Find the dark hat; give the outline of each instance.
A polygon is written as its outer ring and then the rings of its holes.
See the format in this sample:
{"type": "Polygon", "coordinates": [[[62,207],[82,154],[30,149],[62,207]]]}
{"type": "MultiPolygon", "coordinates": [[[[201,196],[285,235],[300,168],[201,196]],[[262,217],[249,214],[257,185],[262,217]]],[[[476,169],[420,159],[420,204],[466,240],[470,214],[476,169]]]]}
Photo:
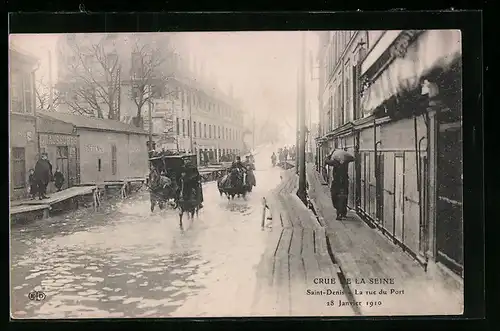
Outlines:
{"type": "Polygon", "coordinates": [[[42,154],[41,152],[41,156],[48,156],[48,153],[47,152],[43,152],[42,154]]]}

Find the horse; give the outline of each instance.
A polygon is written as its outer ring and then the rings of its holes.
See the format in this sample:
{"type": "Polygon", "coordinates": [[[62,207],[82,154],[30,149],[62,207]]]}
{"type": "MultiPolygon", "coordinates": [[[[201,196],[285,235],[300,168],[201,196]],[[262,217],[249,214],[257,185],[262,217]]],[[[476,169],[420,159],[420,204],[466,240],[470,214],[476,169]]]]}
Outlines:
{"type": "MultiPolygon", "coordinates": [[[[176,200],[175,197],[175,188],[172,180],[165,176],[161,176],[157,169],[152,169],[149,176],[150,205],[151,212],[153,212],[157,203],[161,211],[165,207],[165,203],[172,199],[176,200]]],[[[175,200],[174,202],[174,208],[175,206],[175,200]]]]}
{"type": "Polygon", "coordinates": [[[187,213],[189,219],[194,219],[194,215],[198,216],[199,211],[200,207],[200,198],[196,188],[194,187],[187,187],[184,178],[181,178],[180,183],[180,192],[178,198],[177,206],[179,210],[179,224],[182,229],[183,214],[187,213]]]}
{"type": "Polygon", "coordinates": [[[245,186],[246,181],[246,173],[241,173],[239,169],[233,167],[228,174],[218,180],[217,185],[218,183],[218,188],[220,195],[226,194],[228,200],[233,199],[236,195],[240,196],[241,194],[245,199],[248,188],[245,186]]]}

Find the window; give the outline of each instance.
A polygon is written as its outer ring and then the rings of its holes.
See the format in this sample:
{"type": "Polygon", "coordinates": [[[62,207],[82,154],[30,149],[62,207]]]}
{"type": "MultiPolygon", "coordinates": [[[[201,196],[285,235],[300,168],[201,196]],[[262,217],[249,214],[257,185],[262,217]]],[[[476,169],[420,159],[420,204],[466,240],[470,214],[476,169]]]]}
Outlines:
{"type": "Polygon", "coordinates": [[[209,125],[209,137],[211,140],[212,136],[212,125],[209,125]]]}
{"type": "Polygon", "coordinates": [[[337,87],[336,91],[336,95],[335,99],[336,99],[335,105],[336,103],[335,112],[337,113],[338,123],[336,126],[338,127],[344,124],[344,114],[342,102],[342,85],[338,84],[337,87]]]}
{"type": "Polygon", "coordinates": [[[111,159],[112,175],[116,175],[117,173],[117,149],[116,145],[112,145],[111,148],[111,159]]]}
{"type": "Polygon", "coordinates": [[[218,131],[218,137],[220,140],[221,136],[221,127],[219,126],[217,127],[218,131]]]}
{"type": "Polygon", "coordinates": [[[186,130],[185,123],[185,119],[182,119],[182,135],[185,136],[186,136],[186,130]]]}
{"type": "Polygon", "coordinates": [[[191,122],[188,118],[187,123],[187,132],[188,136],[191,136],[191,122]]]}
{"type": "Polygon", "coordinates": [[[100,173],[101,169],[101,160],[99,157],[98,162],[98,170],[100,173]]]}
{"type": "Polygon", "coordinates": [[[232,136],[233,138],[232,133],[232,129],[229,129],[229,140],[232,140],[232,136]]]}
{"type": "Polygon", "coordinates": [[[196,139],[197,130],[195,129],[197,129],[196,125],[196,121],[193,121],[193,135],[196,139]]]}
{"type": "Polygon", "coordinates": [[[12,72],[10,82],[11,111],[19,113],[32,113],[34,109],[34,104],[33,100],[34,96],[33,90],[34,92],[34,77],[32,73],[12,72]]]}
{"type": "Polygon", "coordinates": [[[202,135],[202,123],[199,123],[199,136],[201,139],[202,135]]]}
{"type": "Polygon", "coordinates": [[[176,134],[179,135],[180,135],[180,123],[179,118],[176,118],[176,134]]]}
{"type": "Polygon", "coordinates": [[[13,188],[18,189],[26,187],[26,180],[25,157],[25,148],[12,148],[12,153],[11,157],[12,167],[11,172],[12,176],[13,188]]]}
{"type": "Polygon", "coordinates": [[[228,140],[228,130],[229,132],[228,128],[225,128],[225,139],[228,140]]]}
{"type": "Polygon", "coordinates": [[[204,138],[207,138],[207,126],[208,125],[204,124],[204,138]]]}

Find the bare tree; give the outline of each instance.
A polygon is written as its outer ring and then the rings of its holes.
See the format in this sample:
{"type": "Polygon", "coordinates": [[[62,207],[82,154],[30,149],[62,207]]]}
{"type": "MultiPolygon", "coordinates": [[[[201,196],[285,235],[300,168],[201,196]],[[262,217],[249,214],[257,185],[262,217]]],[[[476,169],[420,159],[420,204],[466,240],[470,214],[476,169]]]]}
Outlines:
{"type": "Polygon", "coordinates": [[[62,100],[61,95],[55,88],[54,86],[49,86],[49,83],[46,83],[43,76],[36,80],[35,92],[37,108],[44,111],[49,111],[57,109],[60,104],[62,100]],[[51,95],[51,88],[52,90],[52,98],[51,95]]]}
{"type": "Polygon", "coordinates": [[[142,126],[142,114],[143,106],[152,101],[153,98],[158,97],[164,98],[176,91],[166,91],[166,87],[171,74],[165,70],[166,60],[171,56],[171,52],[163,50],[151,44],[142,44],[137,40],[133,49],[132,57],[131,78],[132,87],[130,91],[130,97],[137,107],[136,122],[136,126],[142,126]]]}
{"type": "Polygon", "coordinates": [[[71,45],[73,62],[69,63],[68,69],[71,76],[70,81],[64,84],[61,88],[66,96],[65,103],[73,112],[97,116],[99,118],[104,118],[104,113],[107,108],[107,119],[120,120],[120,114],[119,104],[120,94],[120,67],[118,54],[110,52],[108,53],[102,43],[93,44],[83,47],[77,43],[71,45]]]}

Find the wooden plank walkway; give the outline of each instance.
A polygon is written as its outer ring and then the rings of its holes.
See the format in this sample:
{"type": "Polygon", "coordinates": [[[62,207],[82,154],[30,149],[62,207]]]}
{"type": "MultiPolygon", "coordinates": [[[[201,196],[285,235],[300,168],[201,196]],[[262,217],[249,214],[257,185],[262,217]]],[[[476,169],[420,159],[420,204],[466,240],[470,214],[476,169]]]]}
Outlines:
{"type": "Polygon", "coordinates": [[[97,196],[97,186],[75,186],[62,191],[50,194],[49,198],[41,200],[37,199],[31,200],[24,200],[13,206],[11,204],[10,213],[11,216],[16,216],[16,218],[20,218],[24,217],[23,214],[31,214],[39,210],[43,211],[43,218],[50,217],[50,210],[53,210],[53,206],[59,203],[80,197],[92,195],[92,202],[95,209],[99,206],[99,200],[97,196]]]}
{"type": "Polygon", "coordinates": [[[11,206],[10,211],[10,215],[15,215],[34,212],[38,211],[42,211],[43,213],[44,218],[48,217],[48,213],[51,207],[50,205],[46,204],[40,204],[36,205],[23,205],[11,206]]]}
{"type": "Polygon", "coordinates": [[[333,296],[318,295],[317,291],[327,288],[333,291],[342,291],[341,285],[337,282],[330,285],[320,285],[316,284],[318,278],[325,279],[337,279],[337,268],[332,261],[327,249],[325,228],[320,225],[312,213],[300,200],[297,196],[298,180],[294,168],[283,172],[281,183],[266,197],[272,219],[268,225],[269,233],[266,252],[259,265],[257,271],[258,279],[257,288],[254,298],[252,315],[257,316],[351,316],[356,313],[349,307],[330,307],[325,303],[333,296]],[[316,291],[316,295],[308,294],[308,291],[316,291]]]}
{"type": "Polygon", "coordinates": [[[412,315],[435,314],[459,314],[463,306],[463,286],[458,282],[446,283],[432,275],[426,273],[423,267],[400,248],[394,244],[378,230],[370,228],[354,211],[349,211],[347,219],[342,221],[336,220],[336,213],[331,202],[329,190],[327,186],[322,185],[314,166],[310,165],[307,169],[307,179],[309,183],[309,197],[313,202],[317,213],[326,225],[326,234],[332,250],[333,256],[339,267],[344,277],[352,280],[351,289],[356,300],[375,302],[383,303],[372,307],[364,305],[361,309],[363,315],[389,315],[408,314],[412,315]],[[388,283],[384,285],[376,284],[369,284],[370,279],[388,283]],[[379,291],[383,288],[390,293],[386,295],[380,295],[379,291]],[[369,292],[377,291],[377,294],[366,294],[369,292]]]}
{"type": "Polygon", "coordinates": [[[75,186],[61,191],[50,194],[49,199],[37,200],[38,199],[25,201],[23,204],[28,205],[39,205],[43,204],[50,205],[79,196],[93,194],[96,188],[95,186],[75,186]]]}

